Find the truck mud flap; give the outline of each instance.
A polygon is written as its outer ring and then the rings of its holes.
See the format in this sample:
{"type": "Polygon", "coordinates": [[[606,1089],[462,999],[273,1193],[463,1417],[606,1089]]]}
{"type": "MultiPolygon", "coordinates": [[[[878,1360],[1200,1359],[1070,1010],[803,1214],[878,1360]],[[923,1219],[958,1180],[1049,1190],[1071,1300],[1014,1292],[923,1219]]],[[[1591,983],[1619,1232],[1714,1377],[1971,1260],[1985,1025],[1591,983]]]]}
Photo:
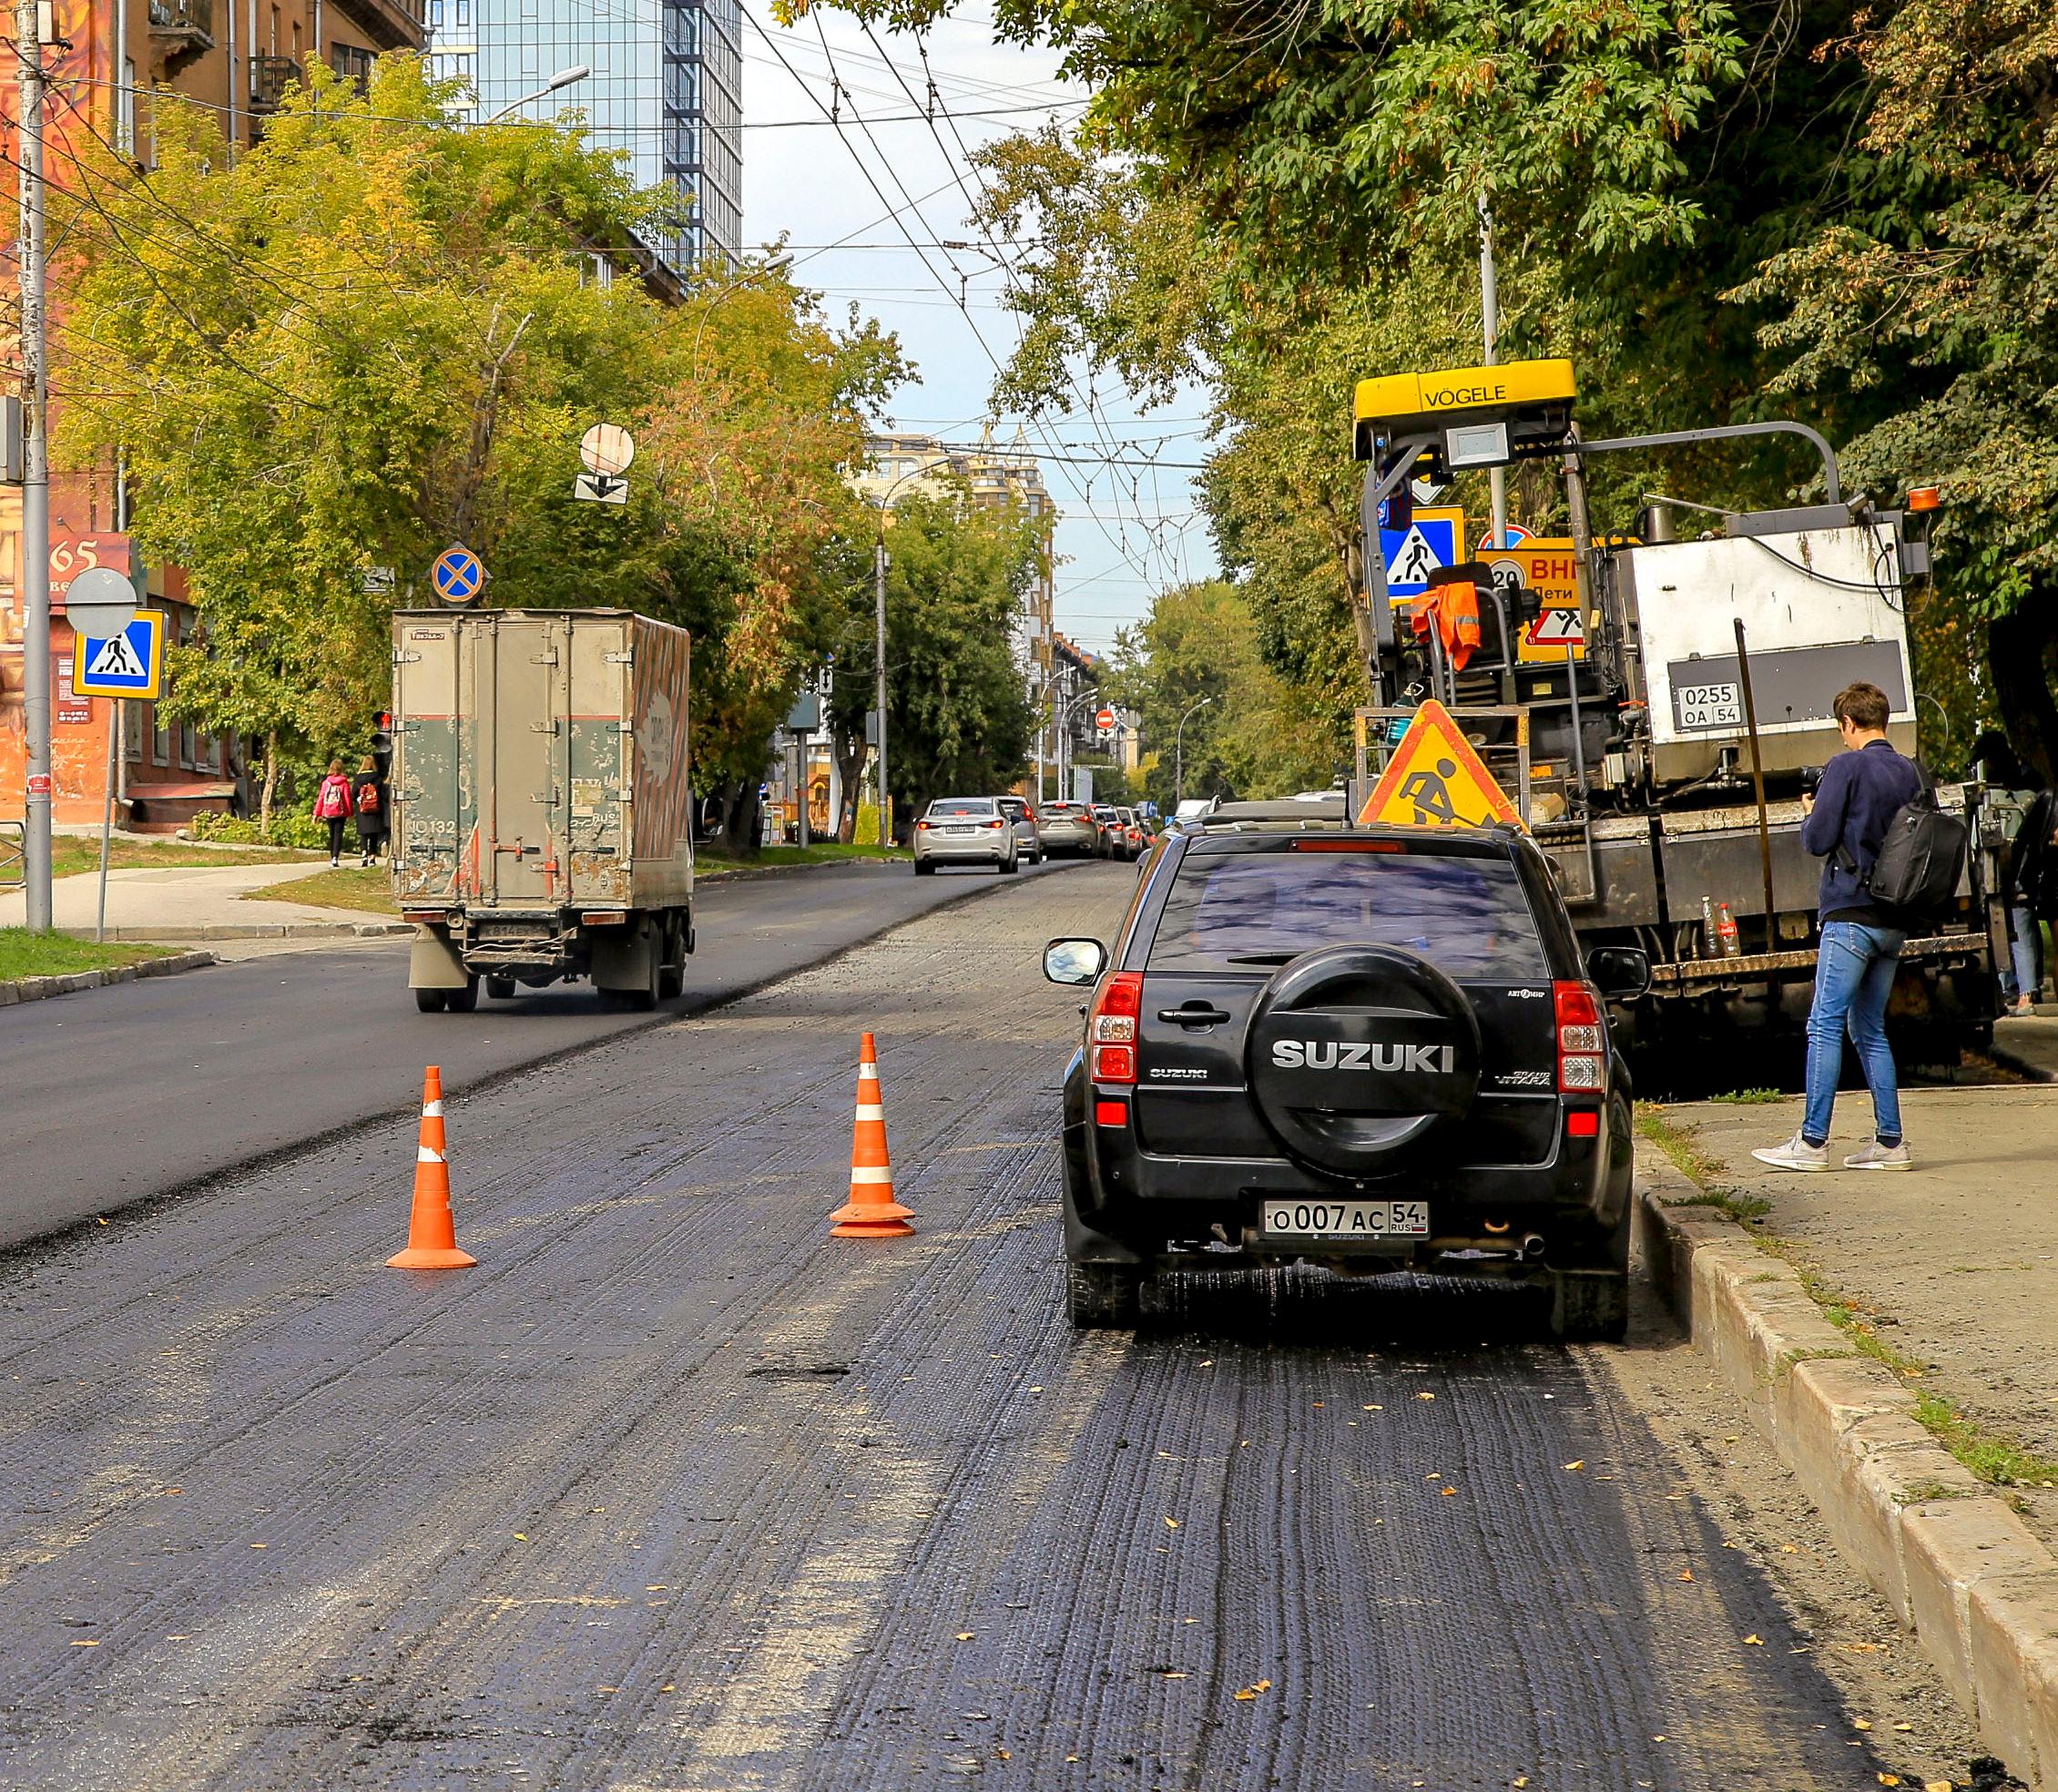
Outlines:
{"type": "Polygon", "coordinates": [[[446,935],[428,926],[418,925],[411,951],[409,987],[414,989],[464,989],[472,981],[461,957],[446,935]]]}

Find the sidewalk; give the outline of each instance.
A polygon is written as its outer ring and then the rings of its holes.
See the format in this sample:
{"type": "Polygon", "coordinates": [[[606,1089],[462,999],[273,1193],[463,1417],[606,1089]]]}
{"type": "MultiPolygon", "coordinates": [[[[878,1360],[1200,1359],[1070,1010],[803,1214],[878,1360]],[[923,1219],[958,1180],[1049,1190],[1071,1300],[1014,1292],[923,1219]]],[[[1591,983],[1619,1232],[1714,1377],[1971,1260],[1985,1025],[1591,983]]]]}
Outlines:
{"type": "MultiPolygon", "coordinates": [[[[364,934],[413,931],[383,917],[282,901],[254,903],[239,900],[247,892],[309,875],[320,867],[305,862],[270,864],[118,870],[109,873],[107,918],[109,938],[158,941],[245,939],[352,938],[364,934]]],[[[53,886],[54,920],[58,930],[91,936],[96,922],[97,874],[84,874],[58,880],[53,886]]],[[[20,926],[25,920],[25,896],[17,890],[0,896],[0,926],[20,926]]]]}
{"type": "MultiPolygon", "coordinates": [[[[1931,1430],[1950,1429],[1951,1413],[1977,1427],[1942,1439],[1962,1460],[2005,1461],[1982,1452],[1987,1443],[2009,1439],[2047,1463],[2058,1461],[2058,1084],[2033,1084],[1903,1089],[1903,1121],[1917,1168],[1908,1173],[1800,1174],[1777,1171],[1751,1158],[1751,1147],[1788,1138],[1800,1124],[1801,1102],[1670,1104],[1662,1117],[1715,1162],[1700,1176],[1705,1185],[1770,1204],[1750,1228],[1814,1282],[1816,1297],[1841,1298],[1898,1366],[1910,1392],[1942,1402],[1924,1414],[1931,1430]]],[[[2058,1489],[2037,1484],[2048,1468],[2002,1484],[2032,1532],[2058,1544],[2058,1489]]],[[[2003,1023],[2001,1040],[2021,1062],[2058,1064],[2058,1019],[2003,1023]]],[[[1870,1136],[1870,1103],[1861,1089],[1839,1093],[1831,1145],[1833,1160],[1870,1136]]]]}

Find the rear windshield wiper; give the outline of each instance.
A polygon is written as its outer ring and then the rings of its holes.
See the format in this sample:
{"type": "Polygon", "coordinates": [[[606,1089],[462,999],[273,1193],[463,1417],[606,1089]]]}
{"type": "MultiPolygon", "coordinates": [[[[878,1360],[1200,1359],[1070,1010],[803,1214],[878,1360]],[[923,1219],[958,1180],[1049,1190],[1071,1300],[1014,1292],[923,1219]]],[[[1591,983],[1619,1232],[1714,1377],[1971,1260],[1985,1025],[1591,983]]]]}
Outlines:
{"type": "Polygon", "coordinates": [[[1289,951],[1227,955],[1226,962],[1232,964],[1270,965],[1275,966],[1284,965],[1301,955],[1298,951],[1289,951]]]}

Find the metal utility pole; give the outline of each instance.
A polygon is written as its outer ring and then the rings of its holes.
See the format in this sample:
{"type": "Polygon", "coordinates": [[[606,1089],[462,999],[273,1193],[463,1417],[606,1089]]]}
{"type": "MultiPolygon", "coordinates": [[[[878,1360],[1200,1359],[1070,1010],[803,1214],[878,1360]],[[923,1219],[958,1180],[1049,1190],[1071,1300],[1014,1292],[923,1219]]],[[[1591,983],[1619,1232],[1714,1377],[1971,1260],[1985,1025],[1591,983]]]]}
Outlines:
{"type": "MultiPolygon", "coordinates": [[[[1480,257],[1484,362],[1488,366],[1497,364],[1498,304],[1492,213],[1483,196],[1478,205],[1480,229],[1480,257]]],[[[1497,465],[1490,470],[1491,517],[1492,532],[1489,545],[1497,548],[1507,545],[1506,468],[1497,465]]]]}
{"type": "Polygon", "coordinates": [[[875,696],[877,718],[877,771],[880,843],[882,850],[890,846],[888,761],[886,585],[889,559],[883,540],[885,514],[882,505],[881,522],[881,535],[875,546],[874,567],[875,622],[875,696]]]}
{"type": "Polygon", "coordinates": [[[52,668],[50,636],[46,353],[44,142],[45,83],[37,0],[17,0],[15,15],[19,90],[20,229],[18,257],[21,341],[25,377],[21,585],[25,613],[25,866],[27,929],[36,932],[52,926],[52,668]]]}
{"type": "Polygon", "coordinates": [[[1176,729],[1175,814],[1183,798],[1183,729],[1187,720],[1200,708],[1206,707],[1214,700],[1212,696],[1205,697],[1190,707],[1181,717],[1176,729]]]}

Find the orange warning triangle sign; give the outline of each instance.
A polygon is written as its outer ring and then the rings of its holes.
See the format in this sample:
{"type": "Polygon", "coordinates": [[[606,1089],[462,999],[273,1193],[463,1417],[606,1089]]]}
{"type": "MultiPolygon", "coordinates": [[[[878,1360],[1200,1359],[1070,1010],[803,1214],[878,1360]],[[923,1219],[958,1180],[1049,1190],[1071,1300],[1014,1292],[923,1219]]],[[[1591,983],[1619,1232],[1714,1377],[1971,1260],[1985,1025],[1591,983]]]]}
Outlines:
{"type": "Polygon", "coordinates": [[[1481,826],[1496,820],[1523,826],[1520,816],[1446,709],[1431,698],[1421,705],[1357,819],[1360,825],[1436,826],[1481,826]]]}

